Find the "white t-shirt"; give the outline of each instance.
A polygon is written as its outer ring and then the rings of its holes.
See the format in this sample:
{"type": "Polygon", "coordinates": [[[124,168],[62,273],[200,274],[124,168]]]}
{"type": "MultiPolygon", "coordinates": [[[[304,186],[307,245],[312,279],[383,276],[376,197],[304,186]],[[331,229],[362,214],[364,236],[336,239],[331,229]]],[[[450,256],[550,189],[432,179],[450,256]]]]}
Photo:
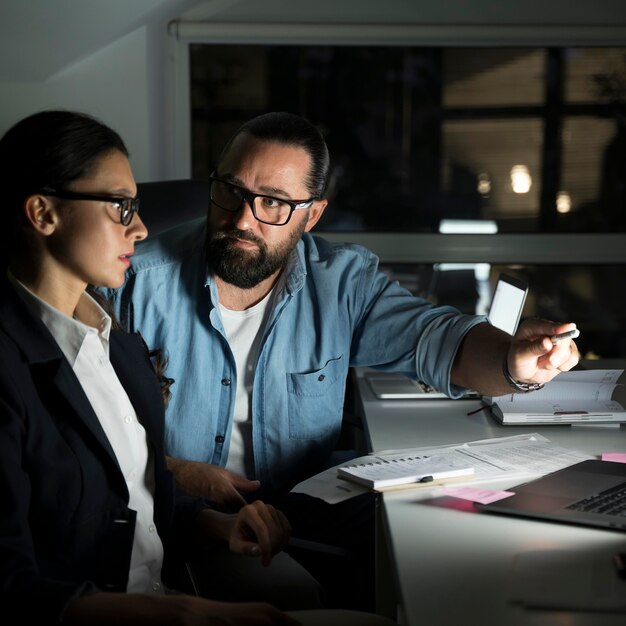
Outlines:
{"type": "Polygon", "coordinates": [[[233,420],[226,470],[248,477],[254,477],[254,464],[252,442],[251,397],[254,379],[254,371],[265,324],[272,291],[262,301],[248,309],[240,311],[231,310],[220,304],[219,308],[225,332],[236,362],[237,382],[233,420]]]}

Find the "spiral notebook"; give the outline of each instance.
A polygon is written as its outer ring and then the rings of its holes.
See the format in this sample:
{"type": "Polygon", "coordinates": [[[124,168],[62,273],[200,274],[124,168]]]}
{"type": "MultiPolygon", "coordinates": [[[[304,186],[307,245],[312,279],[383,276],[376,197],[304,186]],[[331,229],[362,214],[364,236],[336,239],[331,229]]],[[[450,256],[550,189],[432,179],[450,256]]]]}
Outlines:
{"type": "Polygon", "coordinates": [[[379,490],[408,485],[425,485],[442,480],[471,477],[474,473],[474,468],[470,466],[462,466],[452,463],[448,459],[434,455],[430,456],[385,457],[379,456],[370,462],[342,466],[337,469],[337,476],[364,485],[374,490],[379,490]]]}

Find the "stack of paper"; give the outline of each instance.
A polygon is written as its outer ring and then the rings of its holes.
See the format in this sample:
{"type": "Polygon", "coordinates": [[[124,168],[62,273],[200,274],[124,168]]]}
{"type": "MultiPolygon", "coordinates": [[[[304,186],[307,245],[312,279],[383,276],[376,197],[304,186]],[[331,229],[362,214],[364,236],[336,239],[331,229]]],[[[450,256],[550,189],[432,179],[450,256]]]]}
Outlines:
{"type": "MultiPolygon", "coordinates": [[[[351,464],[359,464],[418,456],[423,457],[436,457],[457,468],[472,467],[475,473],[451,479],[456,482],[465,480],[477,484],[498,479],[528,479],[551,472],[586,459],[596,458],[582,451],[557,445],[538,433],[525,434],[431,447],[381,451],[377,454],[367,455],[353,460],[351,464]]],[[[358,483],[339,478],[338,471],[341,467],[346,467],[345,463],[313,476],[293,487],[292,491],[320,498],[330,503],[336,503],[366,492],[368,488],[358,483]]],[[[434,484],[418,482],[410,486],[422,489],[434,484]]]]}

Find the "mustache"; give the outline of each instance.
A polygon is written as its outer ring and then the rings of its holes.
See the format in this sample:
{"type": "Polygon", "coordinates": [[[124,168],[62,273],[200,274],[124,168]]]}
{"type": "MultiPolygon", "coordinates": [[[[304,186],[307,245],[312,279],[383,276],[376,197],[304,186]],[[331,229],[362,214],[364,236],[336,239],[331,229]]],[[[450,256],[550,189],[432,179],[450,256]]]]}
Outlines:
{"type": "Polygon", "coordinates": [[[214,233],[213,240],[228,240],[237,239],[250,242],[262,247],[264,246],[263,240],[258,237],[253,233],[235,228],[230,228],[232,229],[224,230],[214,233]]]}

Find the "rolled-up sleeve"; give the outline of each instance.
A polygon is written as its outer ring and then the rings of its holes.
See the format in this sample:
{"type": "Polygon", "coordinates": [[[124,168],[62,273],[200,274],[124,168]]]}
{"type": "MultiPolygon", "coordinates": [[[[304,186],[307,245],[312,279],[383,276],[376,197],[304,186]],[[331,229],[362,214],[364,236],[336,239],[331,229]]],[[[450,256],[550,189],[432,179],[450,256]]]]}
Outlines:
{"type": "Polygon", "coordinates": [[[450,375],[455,356],[464,337],[471,328],[487,321],[486,317],[466,314],[451,306],[436,306],[427,300],[413,295],[378,269],[378,258],[367,252],[359,277],[358,297],[362,308],[355,328],[351,364],[357,366],[371,366],[384,371],[400,371],[413,378],[421,380],[442,391],[453,398],[462,397],[467,390],[451,384],[450,375]]]}

